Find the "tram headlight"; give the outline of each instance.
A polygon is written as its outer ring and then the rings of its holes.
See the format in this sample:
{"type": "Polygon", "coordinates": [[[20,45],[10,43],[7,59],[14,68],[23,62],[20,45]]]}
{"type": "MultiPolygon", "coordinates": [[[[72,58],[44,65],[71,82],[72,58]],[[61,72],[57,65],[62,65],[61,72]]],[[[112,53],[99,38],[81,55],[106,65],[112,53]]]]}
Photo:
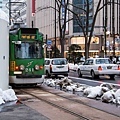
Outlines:
{"type": "Polygon", "coordinates": [[[22,72],[25,68],[25,66],[24,65],[20,65],[20,69],[22,72]]]}
{"type": "Polygon", "coordinates": [[[35,65],[35,70],[39,70],[39,65],[35,65]]]}

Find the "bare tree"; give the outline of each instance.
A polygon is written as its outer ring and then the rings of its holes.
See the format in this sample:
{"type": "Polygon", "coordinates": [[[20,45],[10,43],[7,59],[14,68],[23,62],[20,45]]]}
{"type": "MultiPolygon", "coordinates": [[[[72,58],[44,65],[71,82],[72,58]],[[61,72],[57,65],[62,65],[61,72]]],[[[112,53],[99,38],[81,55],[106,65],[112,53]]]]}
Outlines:
{"type": "MultiPolygon", "coordinates": [[[[60,36],[59,37],[61,48],[61,57],[64,57],[64,47],[65,41],[66,27],[66,23],[73,19],[74,18],[68,19],[67,18],[67,14],[68,10],[69,0],[54,0],[55,2],[55,6],[48,6],[38,9],[38,11],[47,9],[51,9],[50,8],[55,10],[55,16],[56,16],[56,14],[58,15],[58,19],[56,21],[56,17],[55,18],[55,25],[56,27],[56,22],[58,21],[59,25],[59,32],[60,36]],[[64,14],[61,12],[64,8],[64,14]],[[57,4],[57,8],[56,6],[57,4]]],[[[56,56],[56,49],[55,50],[55,55],[53,56],[56,56]]],[[[56,44],[55,43],[55,48],[56,48],[56,44]]],[[[56,34],[55,32],[55,36],[56,37],[56,34]]],[[[58,28],[54,28],[56,29],[58,28]]],[[[55,40],[57,39],[55,38],[55,40]]]]}
{"type": "Polygon", "coordinates": [[[101,6],[100,8],[102,0],[99,0],[96,6],[97,6],[95,12],[94,10],[94,15],[92,17],[93,20],[91,25],[90,21],[89,23],[90,17],[90,13],[91,15],[90,8],[91,2],[90,4],[89,0],[85,0],[84,6],[85,6],[84,8],[78,7],[80,6],[76,6],[72,4],[70,4],[74,7],[72,8],[81,9],[79,10],[83,11],[83,12],[85,16],[85,20],[83,24],[83,22],[79,16],[78,17],[78,13],[74,12],[72,12],[74,11],[69,9],[69,11],[73,13],[74,16],[76,16],[76,20],[79,26],[82,30],[83,34],[85,38],[85,58],[87,59],[89,56],[89,51],[91,39],[92,37],[95,24],[97,15],[98,15],[99,10],[100,10],[104,7],[103,5],[101,9],[101,6]]]}
{"type": "MultiPolygon", "coordinates": [[[[68,22],[71,20],[76,19],[77,23],[81,29],[84,37],[85,37],[85,58],[86,60],[89,56],[89,52],[90,44],[94,29],[97,16],[100,10],[104,9],[102,8],[109,4],[113,2],[109,2],[109,0],[106,0],[105,4],[101,4],[103,3],[102,1],[104,0],[98,0],[100,1],[96,2],[96,9],[94,9],[94,12],[92,16],[92,23],[90,23],[90,13],[91,15],[90,6],[91,4],[89,0],[85,0],[84,6],[86,7],[82,8],[80,7],[82,6],[77,6],[72,4],[71,2],[70,4],[70,0],[55,0],[56,5],[57,3],[57,8],[52,7],[54,6],[45,7],[44,9],[52,8],[56,10],[58,15],[59,30],[60,36],[59,36],[61,48],[61,57],[64,57],[64,50],[65,40],[66,24],[68,22]],[[81,18],[77,12],[75,12],[78,10],[79,10],[83,12],[85,16],[84,22],[83,24],[83,20],[81,20],[81,18]],[[73,15],[73,17],[67,20],[67,13],[68,11],[72,13],[73,15]],[[64,14],[61,13],[63,12],[61,12],[64,7],[64,14]],[[74,8],[72,9],[70,9],[69,6],[71,6],[74,8]],[[75,11],[72,10],[75,8],[77,10],[75,11]],[[64,17],[61,17],[62,16],[64,17]]],[[[116,2],[115,4],[117,4],[116,2]]]]}
{"type": "Polygon", "coordinates": [[[57,11],[59,11],[58,14],[59,30],[60,36],[61,53],[61,57],[64,57],[64,50],[65,38],[66,26],[66,22],[68,22],[67,19],[67,13],[69,2],[69,0],[55,0],[55,1],[57,5],[57,11]],[[62,11],[63,8],[64,9],[64,13],[63,15],[61,11],[62,11]]]}
{"type": "Polygon", "coordinates": [[[77,22],[79,26],[82,30],[83,34],[85,38],[85,58],[87,59],[89,56],[89,51],[91,39],[92,37],[95,24],[98,13],[101,9],[110,3],[111,2],[107,2],[101,6],[102,0],[99,0],[97,4],[96,2],[96,8],[92,17],[92,24],[89,22],[90,18],[91,10],[90,12],[90,8],[91,2],[90,4],[89,0],[85,0],[84,6],[86,7],[82,8],[80,6],[76,6],[70,3],[69,4],[69,0],[66,0],[66,2],[64,5],[62,2],[62,0],[56,0],[57,4],[58,2],[59,13],[59,17],[61,16],[60,13],[61,14],[60,10],[62,6],[64,6],[65,10],[64,24],[62,26],[60,23],[61,23],[60,20],[62,18],[59,18],[59,22],[60,32],[60,37],[61,49],[62,51],[61,52],[63,57],[64,51],[64,46],[65,36],[66,22],[69,22],[65,20],[67,19],[66,18],[67,10],[72,13],[77,22]],[[83,20],[82,22],[81,18],[78,13],[70,9],[69,8],[69,7],[67,6],[72,5],[72,7],[76,9],[77,12],[77,9],[81,10],[81,12],[82,10],[85,16],[85,20],[83,24],[83,20]]]}

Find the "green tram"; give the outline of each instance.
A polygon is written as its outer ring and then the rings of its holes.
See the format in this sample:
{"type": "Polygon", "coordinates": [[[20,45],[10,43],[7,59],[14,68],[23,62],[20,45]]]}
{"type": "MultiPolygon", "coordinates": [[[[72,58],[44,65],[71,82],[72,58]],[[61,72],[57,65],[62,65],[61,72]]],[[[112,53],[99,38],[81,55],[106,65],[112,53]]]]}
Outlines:
{"type": "Polygon", "coordinates": [[[10,30],[9,37],[9,84],[13,86],[14,85],[33,85],[42,84],[44,80],[44,56],[43,39],[43,34],[39,32],[39,29],[37,28],[16,28],[18,29],[14,29],[10,30]]]}

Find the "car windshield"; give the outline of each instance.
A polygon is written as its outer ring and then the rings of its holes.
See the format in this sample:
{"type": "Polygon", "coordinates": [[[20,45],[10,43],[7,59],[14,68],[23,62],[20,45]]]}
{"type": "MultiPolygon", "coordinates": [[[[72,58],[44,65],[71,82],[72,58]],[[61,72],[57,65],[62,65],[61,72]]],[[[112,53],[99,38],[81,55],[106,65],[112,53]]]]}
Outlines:
{"type": "Polygon", "coordinates": [[[66,65],[67,64],[67,60],[65,59],[58,59],[56,60],[52,60],[52,64],[55,65],[66,65]]]}
{"type": "Polygon", "coordinates": [[[110,59],[96,59],[96,64],[111,64],[112,63],[110,59]]]}
{"type": "Polygon", "coordinates": [[[15,44],[15,57],[18,58],[42,58],[43,56],[42,51],[42,47],[41,43],[37,42],[21,42],[21,44],[15,44]]]}

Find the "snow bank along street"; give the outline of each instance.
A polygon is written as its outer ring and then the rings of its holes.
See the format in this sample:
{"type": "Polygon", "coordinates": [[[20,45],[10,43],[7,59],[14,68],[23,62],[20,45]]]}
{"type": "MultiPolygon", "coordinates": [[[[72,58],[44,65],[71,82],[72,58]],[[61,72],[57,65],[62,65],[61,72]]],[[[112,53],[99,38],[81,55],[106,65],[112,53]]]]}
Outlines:
{"type": "MultiPolygon", "coordinates": [[[[65,77],[61,79],[58,79],[46,78],[43,85],[46,85],[52,87],[57,87],[66,91],[76,92],[79,93],[77,92],[83,93],[81,94],[85,96],[84,97],[95,99],[99,99],[103,102],[112,103],[119,106],[120,104],[120,89],[115,88],[115,86],[109,83],[103,83],[99,86],[91,87],[93,86],[84,85],[86,84],[75,83],[70,79],[66,77],[65,77]]],[[[0,105],[5,103],[8,102],[14,101],[18,99],[13,89],[4,90],[4,92],[0,87],[0,105]]]]}
{"type": "Polygon", "coordinates": [[[120,89],[115,88],[115,86],[111,84],[107,83],[104,83],[99,86],[95,86],[95,87],[84,85],[79,83],[75,83],[70,79],[66,77],[60,80],[61,79],[54,79],[50,78],[52,79],[48,78],[50,79],[47,78],[45,79],[44,84],[46,84],[46,85],[51,87],[55,87],[57,86],[61,88],[59,89],[64,89],[66,91],[78,92],[82,92],[82,94],[88,98],[97,99],[95,98],[99,99],[98,98],[103,102],[112,103],[116,105],[120,105],[120,89]]]}
{"type": "Polygon", "coordinates": [[[19,98],[17,98],[13,89],[4,90],[4,92],[0,87],[0,106],[2,104],[6,104],[4,103],[9,102],[17,100],[19,98]]]}

